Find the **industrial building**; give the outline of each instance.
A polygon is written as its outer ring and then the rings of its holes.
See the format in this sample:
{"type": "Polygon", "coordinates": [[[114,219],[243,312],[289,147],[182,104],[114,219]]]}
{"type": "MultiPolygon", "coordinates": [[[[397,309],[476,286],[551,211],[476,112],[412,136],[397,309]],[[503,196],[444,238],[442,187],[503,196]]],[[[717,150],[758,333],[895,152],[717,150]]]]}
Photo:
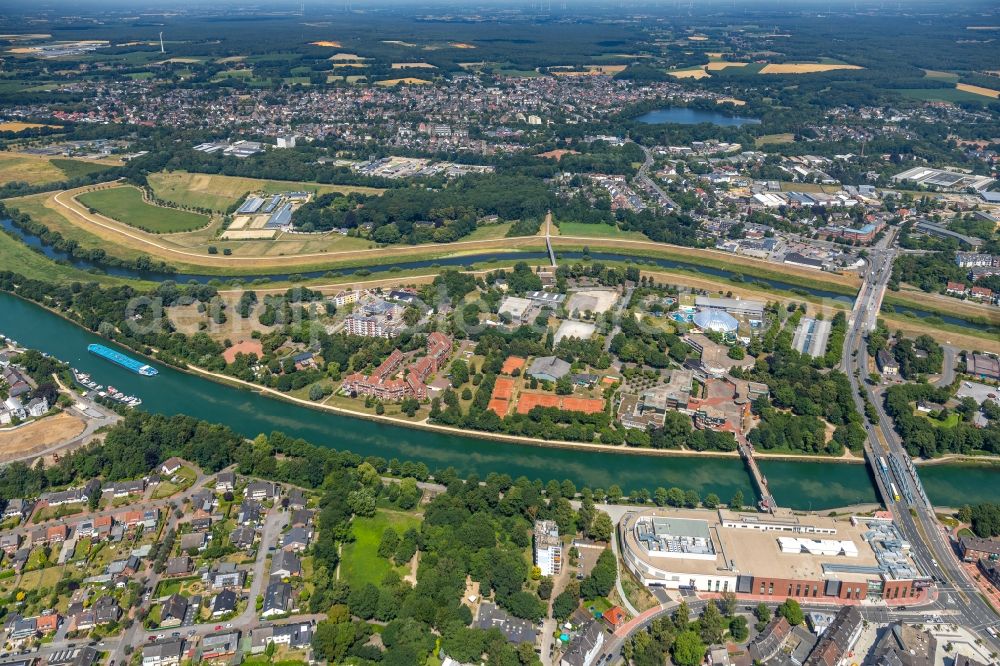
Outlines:
{"type": "Polygon", "coordinates": [[[734,316],[741,316],[753,319],[762,319],[766,303],[762,301],[747,299],[698,296],[695,299],[695,306],[699,308],[711,308],[725,311],[727,313],[734,316]]]}
{"type": "Polygon", "coordinates": [[[802,318],[797,326],[793,336],[792,345],[796,351],[814,357],[814,358],[824,356],[826,352],[827,343],[831,329],[832,322],[828,320],[819,320],[812,318],[802,318]]]}
{"type": "Polygon", "coordinates": [[[864,518],[840,519],[796,516],[785,510],[766,516],[740,514],[723,509],[717,511],[656,509],[626,514],[619,525],[624,561],[632,573],[645,585],[710,592],[725,592],[826,601],[880,599],[896,603],[912,601],[930,582],[916,570],[909,556],[909,546],[890,522],[864,518]]]}
{"type": "Polygon", "coordinates": [[[897,183],[909,182],[942,189],[958,191],[970,188],[979,191],[985,190],[996,181],[991,177],[949,170],[924,167],[915,167],[893,176],[892,180],[897,183]]]}

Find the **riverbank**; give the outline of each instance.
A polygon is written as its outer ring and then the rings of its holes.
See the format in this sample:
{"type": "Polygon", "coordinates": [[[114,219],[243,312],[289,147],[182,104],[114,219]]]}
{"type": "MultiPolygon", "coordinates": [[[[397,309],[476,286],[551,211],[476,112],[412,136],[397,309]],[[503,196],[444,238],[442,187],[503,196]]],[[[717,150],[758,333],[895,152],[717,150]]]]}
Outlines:
{"type": "MultiPolygon", "coordinates": [[[[645,455],[616,455],[575,445],[559,448],[511,442],[501,444],[468,434],[427,430],[313,409],[217,381],[155,362],[161,373],[153,378],[144,378],[86,352],[87,344],[108,342],[87,329],[28,300],[0,292],[0,331],[20,340],[31,340],[33,346],[144,400],[141,410],[165,416],[182,415],[226,426],[248,438],[276,430],[314,444],[360,455],[422,463],[432,472],[452,467],[462,476],[476,474],[482,479],[493,473],[539,480],[543,482],[570,480],[578,487],[604,488],[618,485],[626,496],[639,491],[674,486],[727,498],[740,490],[748,499],[756,493],[743,462],[735,456],[645,455]]],[[[825,510],[877,501],[869,468],[860,464],[831,465],[827,459],[812,460],[789,457],[785,460],[761,459],[761,467],[779,504],[794,510],[825,510]]],[[[930,498],[936,504],[956,506],[990,500],[1000,482],[1000,469],[994,466],[940,465],[923,469],[921,476],[930,498]]]]}

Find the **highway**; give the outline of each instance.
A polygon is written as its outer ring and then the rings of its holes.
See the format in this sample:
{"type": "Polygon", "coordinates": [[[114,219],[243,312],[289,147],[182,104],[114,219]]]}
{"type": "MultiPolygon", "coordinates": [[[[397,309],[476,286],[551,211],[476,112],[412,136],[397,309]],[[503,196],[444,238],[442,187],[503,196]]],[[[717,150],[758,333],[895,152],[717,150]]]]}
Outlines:
{"type": "Polygon", "coordinates": [[[871,253],[863,284],[851,313],[841,366],[849,378],[857,407],[861,413],[865,414],[864,395],[875,407],[879,416],[876,424],[865,423],[867,431],[866,455],[873,468],[878,491],[893,514],[896,525],[911,544],[913,557],[921,571],[936,581],[940,600],[930,607],[942,607],[958,611],[958,623],[977,633],[992,649],[1000,651],[1000,644],[983,630],[998,623],[998,616],[983,599],[963,568],[948,534],[938,522],[910,458],[883,407],[881,398],[874,393],[869,381],[866,336],[876,323],[883,296],[892,271],[896,250],[890,247],[892,237],[888,236],[871,253]],[[875,463],[882,456],[890,463],[891,475],[899,490],[901,500],[895,501],[875,463]]]}

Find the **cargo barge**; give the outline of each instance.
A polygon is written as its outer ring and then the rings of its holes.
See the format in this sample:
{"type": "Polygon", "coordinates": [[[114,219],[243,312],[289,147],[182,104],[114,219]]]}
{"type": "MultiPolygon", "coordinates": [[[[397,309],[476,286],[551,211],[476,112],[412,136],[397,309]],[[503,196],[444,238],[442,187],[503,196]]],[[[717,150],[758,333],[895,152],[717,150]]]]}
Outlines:
{"type": "Polygon", "coordinates": [[[153,376],[159,373],[154,367],[150,366],[117,351],[100,344],[89,344],[88,351],[100,357],[110,361],[127,369],[137,374],[145,376],[153,376]]]}

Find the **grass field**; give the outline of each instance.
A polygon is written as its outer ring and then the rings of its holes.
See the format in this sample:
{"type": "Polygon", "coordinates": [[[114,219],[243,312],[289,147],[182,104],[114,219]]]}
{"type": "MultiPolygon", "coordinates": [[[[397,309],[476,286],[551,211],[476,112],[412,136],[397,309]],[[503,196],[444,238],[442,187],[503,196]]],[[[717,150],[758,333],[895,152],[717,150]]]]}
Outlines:
{"type": "Polygon", "coordinates": [[[614,226],[606,224],[593,224],[564,221],[558,223],[560,236],[590,237],[597,238],[616,238],[642,240],[649,240],[646,236],[640,232],[628,231],[624,231],[614,226]]]}
{"type": "Polygon", "coordinates": [[[200,174],[184,172],[162,172],[149,175],[148,180],[158,198],[184,206],[209,209],[222,212],[249,192],[262,191],[266,193],[273,193],[292,190],[301,191],[309,191],[321,194],[329,192],[379,194],[382,190],[375,188],[330,185],[292,181],[279,181],[219,175],[200,174]]]}
{"type": "Polygon", "coordinates": [[[0,185],[12,182],[23,182],[32,185],[60,181],[107,169],[110,165],[104,165],[92,162],[60,158],[50,158],[24,154],[0,152],[0,185]]]}
{"type": "Polygon", "coordinates": [[[191,231],[206,226],[210,221],[206,216],[188,211],[177,210],[151,205],[143,201],[142,194],[138,189],[130,186],[123,186],[89,192],[80,196],[79,201],[84,205],[107,217],[141,229],[155,233],[173,233],[191,231]]]}
{"type": "Polygon", "coordinates": [[[905,97],[922,101],[945,101],[952,102],[971,101],[988,102],[993,101],[991,97],[977,94],[955,88],[911,88],[909,89],[895,89],[894,91],[905,97]]]}
{"type": "MultiPolygon", "coordinates": [[[[379,584],[385,574],[393,565],[388,561],[378,556],[377,552],[382,535],[386,528],[392,527],[401,535],[409,528],[419,528],[421,520],[418,515],[383,509],[379,509],[373,518],[355,517],[352,523],[352,530],[356,539],[353,543],[345,544],[343,548],[340,572],[341,578],[349,582],[352,588],[368,583],[379,584]]],[[[397,567],[401,574],[405,574],[405,567],[397,567]]]]}
{"type": "Polygon", "coordinates": [[[800,74],[824,72],[839,70],[854,70],[863,69],[862,67],[854,65],[831,63],[773,63],[765,66],[760,72],[762,74],[800,74]]]}
{"type": "Polygon", "coordinates": [[[485,225],[477,228],[474,232],[465,237],[463,240],[485,240],[503,238],[511,227],[512,223],[497,224],[485,225]]]}
{"type": "Polygon", "coordinates": [[[789,143],[794,143],[795,135],[791,133],[782,133],[778,134],[765,135],[757,138],[754,140],[757,147],[765,145],[789,143]]]}

